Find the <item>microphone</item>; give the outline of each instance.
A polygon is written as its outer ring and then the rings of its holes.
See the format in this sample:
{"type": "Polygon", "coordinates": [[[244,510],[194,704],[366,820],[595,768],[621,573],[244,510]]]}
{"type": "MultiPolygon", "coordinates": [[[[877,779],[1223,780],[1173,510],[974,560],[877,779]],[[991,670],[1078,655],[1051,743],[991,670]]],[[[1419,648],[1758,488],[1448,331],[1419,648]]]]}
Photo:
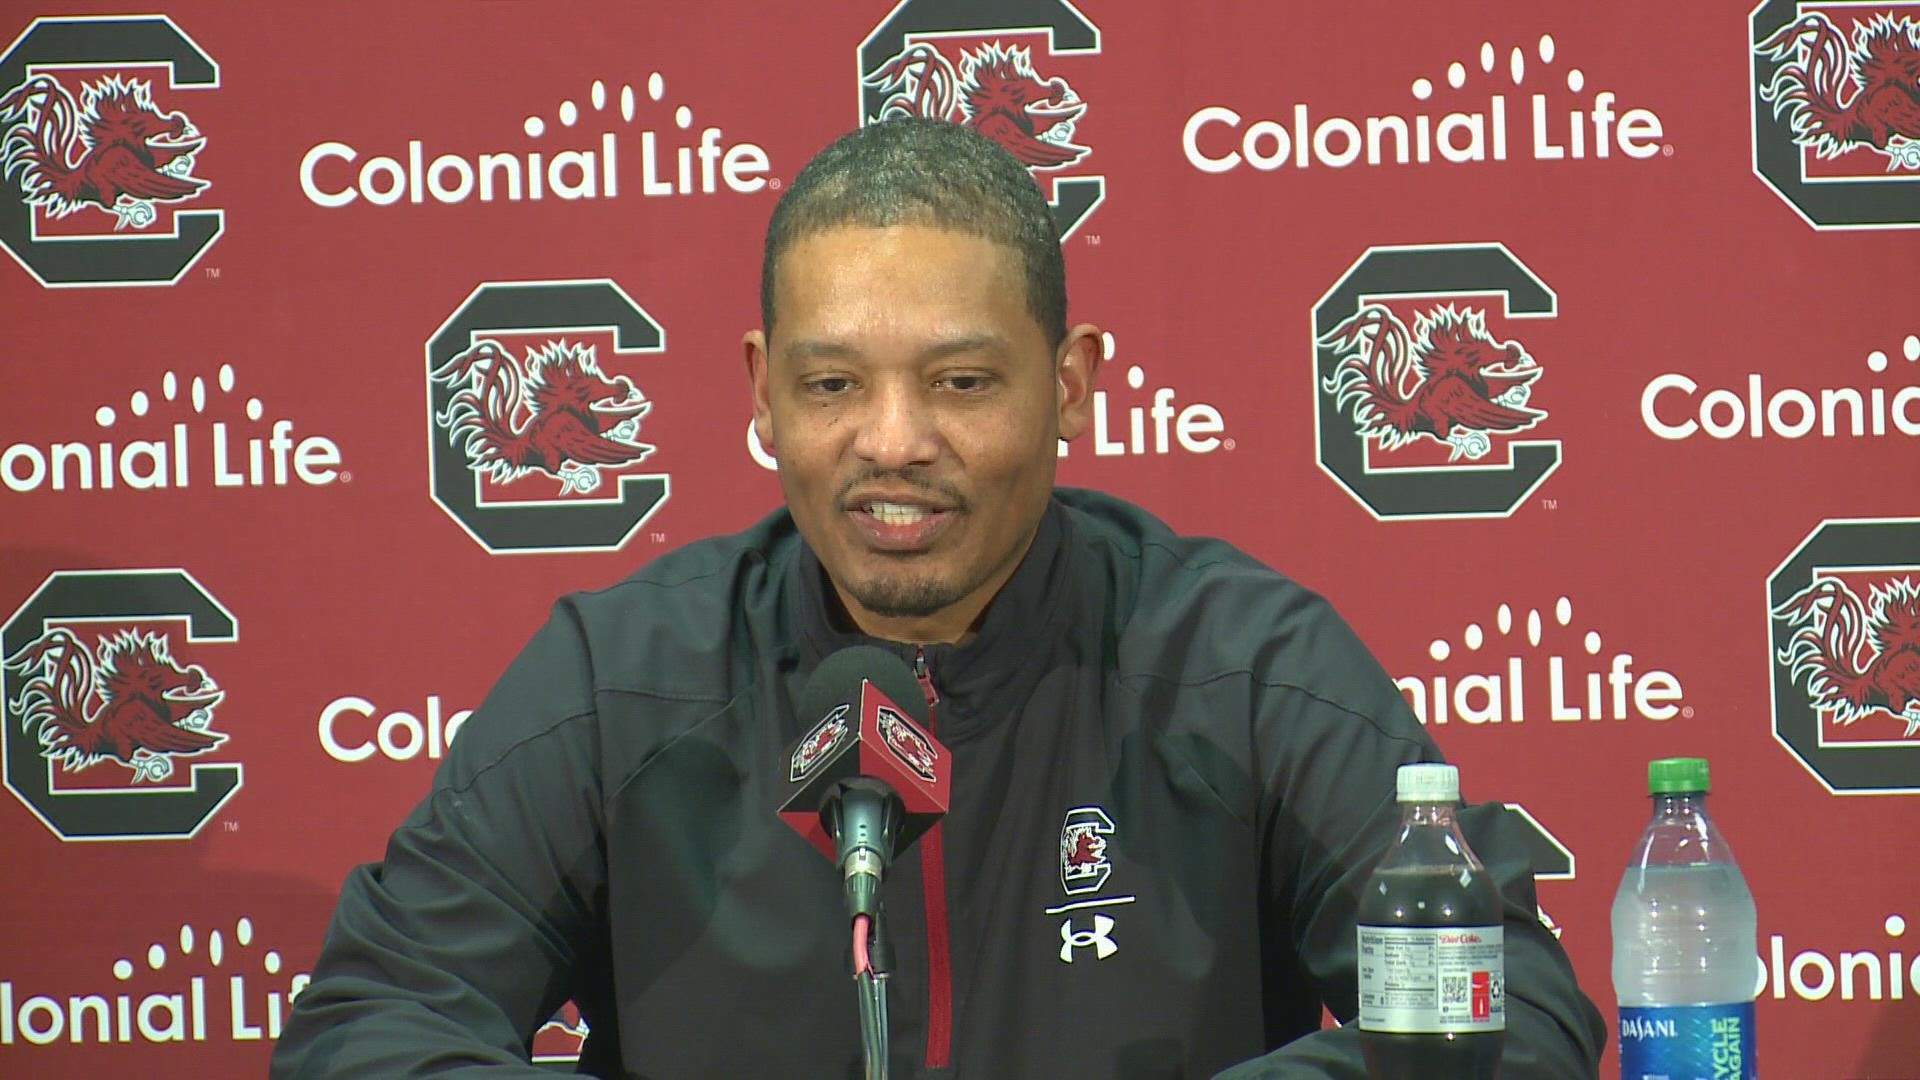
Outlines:
{"type": "Polygon", "coordinates": [[[788,785],[779,817],[842,870],[851,915],[879,916],[879,886],[892,859],[927,831],[948,808],[951,783],[951,755],[927,733],[928,708],[916,678],[898,657],[876,646],[854,646],[831,654],[812,674],[800,695],[801,716],[815,719],[788,756],[788,785]]]}

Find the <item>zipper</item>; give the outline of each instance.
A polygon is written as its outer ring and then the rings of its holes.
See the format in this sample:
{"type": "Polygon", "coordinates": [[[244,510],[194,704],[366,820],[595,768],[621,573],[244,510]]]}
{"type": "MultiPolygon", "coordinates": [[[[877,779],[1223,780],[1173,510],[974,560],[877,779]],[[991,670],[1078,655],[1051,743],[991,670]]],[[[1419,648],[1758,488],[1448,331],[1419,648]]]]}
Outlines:
{"type": "MultiPolygon", "coordinates": [[[[950,936],[944,870],[943,823],[937,821],[921,840],[923,897],[928,955],[928,1023],[924,1067],[931,1070],[950,1068],[952,1049],[952,982],[950,936]]],[[[935,707],[940,699],[926,658],[924,645],[916,644],[913,669],[929,707],[929,732],[935,732],[935,707]]]]}
{"type": "Polygon", "coordinates": [[[926,658],[924,645],[916,643],[913,670],[931,712],[941,699],[933,683],[931,673],[926,658]]]}

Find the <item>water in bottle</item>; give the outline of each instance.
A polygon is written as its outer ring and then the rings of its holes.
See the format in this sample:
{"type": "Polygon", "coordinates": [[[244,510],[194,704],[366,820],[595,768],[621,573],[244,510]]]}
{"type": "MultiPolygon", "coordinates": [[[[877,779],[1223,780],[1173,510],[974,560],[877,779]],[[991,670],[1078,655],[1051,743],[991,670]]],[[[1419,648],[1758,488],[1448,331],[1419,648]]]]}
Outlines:
{"type": "Polygon", "coordinates": [[[1458,775],[1453,765],[1402,765],[1396,781],[1403,817],[1399,835],[1368,882],[1357,912],[1360,1041],[1369,1076],[1376,1079],[1497,1078],[1504,1037],[1504,954],[1502,905],[1499,893],[1457,825],[1458,775]]]}
{"type": "Polygon", "coordinates": [[[1729,847],[1705,811],[1710,772],[1704,758],[1654,760],[1648,768],[1653,814],[1629,861],[1612,908],[1613,955],[1612,976],[1620,1012],[1619,1044],[1622,1076],[1630,1080],[1654,1077],[1752,1080],[1756,1075],[1753,1001],[1757,983],[1755,904],[1729,847]]]}

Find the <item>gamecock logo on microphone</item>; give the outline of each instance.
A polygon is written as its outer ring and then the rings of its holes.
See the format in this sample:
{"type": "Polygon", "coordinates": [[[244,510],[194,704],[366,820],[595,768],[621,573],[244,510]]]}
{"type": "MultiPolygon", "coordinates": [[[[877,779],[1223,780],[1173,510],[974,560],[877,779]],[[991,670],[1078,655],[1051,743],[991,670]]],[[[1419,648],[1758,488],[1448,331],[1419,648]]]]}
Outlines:
{"type": "Polygon", "coordinates": [[[1827,521],[1810,534],[1769,580],[1774,736],[1834,794],[1920,793],[1920,558],[1920,519],[1827,521]]]}
{"type": "Polygon", "coordinates": [[[37,20],[0,55],[0,244],[44,286],[101,286],[175,283],[224,229],[221,210],[184,210],[198,202],[210,183],[196,171],[207,137],[178,102],[185,92],[219,87],[219,67],[167,17],[46,18],[37,20]]]}
{"type": "Polygon", "coordinates": [[[902,0],[862,43],[856,53],[860,82],[860,121],[863,125],[900,117],[934,118],[964,125],[993,140],[1034,171],[1044,191],[1051,180],[1051,205],[1061,240],[1071,237],[1104,198],[1105,177],[1082,174],[1081,164],[1093,154],[1082,130],[1089,105],[1054,68],[1067,58],[1100,54],[1100,30],[1065,0],[1028,0],[990,5],[957,4],[947,0],[902,0]]]}
{"type": "Polygon", "coordinates": [[[938,753],[929,740],[902,715],[893,709],[883,705],[876,711],[876,724],[882,740],[895,757],[926,782],[932,783],[936,780],[934,768],[938,753]]]}
{"type": "Polygon", "coordinates": [[[1755,173],[1816,229],[1920,226],[1920,4],[1805,3],[1798,0],[1769,0],[1752,11],[1751,80],[1755,173]]]}
{"type": "Polygon", "coordinates": [[[796,783],[804,779],[823,761],[827,760],[848,736],[850,729],[847,718],[851,711],[851,705],[842,702],[812,728],[794,749],[790,761],[790,782],[796,783]]]}

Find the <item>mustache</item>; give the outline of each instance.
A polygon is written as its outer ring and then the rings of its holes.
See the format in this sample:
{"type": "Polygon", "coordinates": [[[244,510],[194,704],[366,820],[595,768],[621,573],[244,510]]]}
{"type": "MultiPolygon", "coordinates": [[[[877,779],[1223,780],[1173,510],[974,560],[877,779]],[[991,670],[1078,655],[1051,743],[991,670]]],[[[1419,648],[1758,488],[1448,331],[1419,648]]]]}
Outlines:
{"type": "Polygon", "coordinates": [[[845,480],[840,488],[836,502],[843,507],[848,505],[852,492],[863,485],[878,483],[909,488],[930,502],[963,511],[969,509],[969,501],[959,489],[926,476],[923,470],[910,468],[906,469],[867,468],[845,480]]]}

